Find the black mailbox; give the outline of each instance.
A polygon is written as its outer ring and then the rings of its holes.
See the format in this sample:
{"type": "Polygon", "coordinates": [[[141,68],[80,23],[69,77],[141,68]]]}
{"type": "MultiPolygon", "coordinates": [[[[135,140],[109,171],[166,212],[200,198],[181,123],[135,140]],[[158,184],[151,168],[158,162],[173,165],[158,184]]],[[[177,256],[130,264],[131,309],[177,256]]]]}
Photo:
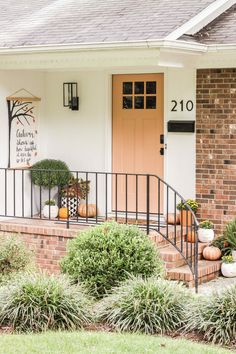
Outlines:
{"type": "Polygon", "coordinates": [[[171,121],[168,121],[168,132],[172,132],[189,133],[194,133],[195,131],[195,121],[174,120],[169,120],[171,121]]]}

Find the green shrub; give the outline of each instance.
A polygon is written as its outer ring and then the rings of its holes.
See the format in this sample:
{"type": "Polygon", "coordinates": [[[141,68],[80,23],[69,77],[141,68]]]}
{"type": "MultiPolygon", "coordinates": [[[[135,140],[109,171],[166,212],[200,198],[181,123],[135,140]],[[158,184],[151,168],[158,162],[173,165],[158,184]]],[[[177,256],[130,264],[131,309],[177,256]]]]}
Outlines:
{"type": "Polygon", "coordinates": [[[14,274],[18,272],[24,271],[28,268],[33,265],[32,256],[32,251],[28,250],[24,243],[19,236],[13,236],[6,236],[0,240],[0,283],[7,280],[14,274]]]}
{"type": "Polygon", "coordinates": [[[88,309],[88,301],[82,290],[79,286],[71,285],[68,279],[63,276],[58,277],[54,276],[49,276],[39,273],[21,274],[21,275],[6,285],[0,288],[0,325],[9,325],[13,327],[14,331],[19,332],[36,332],[48,330],[54,330],[58,329],[67,330],[81,328],[90,321],[90,317],[88,309]]]}
{"type": "Polygon", "coordinates": [[[233,286],[222,293],[215,293],[210,296],[204,298],[200,297],[194,306],[190,306],[187,308],[185,326],[187,331],[195,331],[203,335],[206,340],[213,343],[217,343],[223,345],[227,345],[231,343],[235,343],[236,333],[236,286],[233,286]]]}
{"type": "Polygon", "coordinates": [[[115,328],[122,331],[143,332],[147,334],[163,333],[170,333],[179,329],[182,325],[184,317],[184,308],[190,294],[180,285],[166,280],[153,278],[146,279],[138,278],[131,278],[125,282],[119,287],[113,290],[113,293],[104,298],[98,305],[96,309],[99,319],[106,322],[115,328]]]}
{"type": "Polygon", "coordinates": [[[226,240],[228,241],[230,248],[236,250],[236,217],[235,219],[228,223],[226,227],[225,234],[226,240]]]}
{"type": "Polygon", "coordinates": [[[66,185],[72,176],[68,168],[68,167],[63,161],[50,159],[44,159],[34,164],[31,168],[31,175],[32,183],[36,185],[50,189],[56,186],[62,186],[66,185]]]}
{"type": "Polygon", "coordinates": [[[109,291],[112,287],[116,286],[122,281],[128,278],[128,274],[139,275],[147,277],[157,274],[157,276],[163,274],[163,265],[160,259],[156,248],[146,235],[136,227],[118,224],[114,222],[110,222],[87,230],[78,234],[77,239],[71,240],[68,244],[67,256],[61,262],[62,271],[69,274],[75,281],[79,281],[85,285],[92,295],[97,297],[101,297],[109,291]]]}

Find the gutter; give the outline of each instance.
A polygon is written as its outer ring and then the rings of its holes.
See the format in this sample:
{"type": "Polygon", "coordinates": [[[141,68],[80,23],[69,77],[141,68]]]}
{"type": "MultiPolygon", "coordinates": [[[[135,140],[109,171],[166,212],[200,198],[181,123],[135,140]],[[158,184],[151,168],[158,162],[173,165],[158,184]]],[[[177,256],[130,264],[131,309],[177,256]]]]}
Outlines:
{"type": "Polygon", "coordinates": [[[105,42],[95,43],[72,44],[50,45],[43,45],[12,47],[0,47],[0,55],[23,54],[30,54],[49,53],[62,52],[60,53],[69,52],[94,51],[101,50],[116,50],[139,49],[149,49],[153,48],[160,49],[160,48],[171,49],[194,52],[207,52],[207,46],[203,44],[181,41],[152,40],[138,41],[115,42],[111,42],[103,43],[105,42]]]}
{"type": "Polygon", "coordinates": [[[168,50],[179,51],[183,53],[203,54],[209,52],[213,52],[236,51],[236,44],[211,44],[209,45],[181,40],[167,40],[154,40],[117,42],[97,43],[69,44],[53,45],[41,45],[18,47],[0,47],[0,55],[22,55],[26,54],[61,53],[66,53],[68,52],[73,53],[93,51],[102,51],[125,50],[129,49],[133,50],[140,49],[159,49],[168,50]]]}

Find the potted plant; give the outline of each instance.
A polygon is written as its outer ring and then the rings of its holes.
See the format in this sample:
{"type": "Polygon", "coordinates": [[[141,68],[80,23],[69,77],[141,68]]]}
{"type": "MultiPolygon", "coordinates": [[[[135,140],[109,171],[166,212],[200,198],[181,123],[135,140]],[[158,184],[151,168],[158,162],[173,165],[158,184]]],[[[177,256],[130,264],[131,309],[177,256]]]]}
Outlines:
{"type": "Polygon", "coordinates": [[[72,177],[69,181],[69,183],[62,188],[61,191],[61,207],[63,207],[68,208],[69,214],[69,216],[74,216],[78,213],[78,209],[80,204],[80,200],[82,199],[86,199],[90,190],[90,181],[85,181],[81,178],[76,178],[72,177]]]}
{"type": "Polygon", "coordinates": [[[221,271],[223,276],[226,277],[235,277],[236,275],[236,263],[234,261],[232,256],[223,256],[222,259],[221,271]]]}
{"type": "Polygon", "coordinates": [[[198,238],[200,242],[209,243],[213,241],[214,237],[214,232],[213,228],[214,226],[212,222],[208,220],[204,220],[206,221],[202,221],[199,225],[198,234],[198,238]]]}
{"type": "Polygon", "coordinates": [[[35,195],[35,203],[37,211],[41,210],[42,206],[39,201],[44,201],[44,200],[53,198],[57,199],[56,195],[60,191],[61,187],[68,183],[72,175],[71,174],[67,165],[63,161],[51,159],[44,159],[34,164],[30,169],[31,179],[33,184],[39,188],[35,190],[34,197],[35,195]]]}
{"type": "Polygon", "coordinates": [[[181,202],[177,204],[177,210],[181,211],[180,212],[180,222],[182,226],[191,226],[193,219],[191,212],[189,209],[190,208],[194,214],[197,210],[199,206],[197,202],[191,199],[186,200],[188,201],[181,201],[181,202]]]}
{"type": "Polygon", "coordinates": [[[225,234],[226,239],[231,249],[232,256],[234,261],[236,261],[236,217],[235,219],[228,223],[226,227],[225,234]]]}
{"type": "Polygon", "coordinates": [[[56,204],[55,200],[47,200],[45,203],[43,210],[43,216],[46,218],[56,218],[58,215],[58,210],[59,210],[57,205],[56,204]]]}

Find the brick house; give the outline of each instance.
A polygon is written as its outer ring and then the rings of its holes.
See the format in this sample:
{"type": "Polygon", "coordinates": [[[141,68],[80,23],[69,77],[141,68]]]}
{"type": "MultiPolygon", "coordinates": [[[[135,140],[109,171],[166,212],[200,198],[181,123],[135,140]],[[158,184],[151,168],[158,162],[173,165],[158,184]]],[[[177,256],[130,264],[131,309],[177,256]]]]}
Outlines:
{"type": "MultiPolygon", "coordinates": [[[[236,206],[236,41],[235,31],[236,0],[148,0],[144,2],[133,0],[116,1],[101,0],[95,3],[90,1],[56,0],[11,2],[7,1],[2,2],[0,42],[0,94],[1,122],[0,139],[1,195],[0,216],[16,216],[15,206],[6,207],[6,198],[11,199],[10,182],[6,185],[6,171],[26,167],[36,161],[45,158],[61,159],[67,163],[71,170],[114,172],[157,175],[186,198],[196,198],[201,206],[197,216],[201,219],[210,218],[214,223],[218,233],[222,232],[226,222],[235,216],[236,206]],[[22,89],[26,93],[35,95],[41,99],[37,116],[37,149],[26,164],[24,155],[17,157],[17,147],[29,124],[18,120],[9,135],[9,114],[5,97],[16,97],[22,89]],[[69,109],[63,106],[63,83],[76,82],[79,99],[79,109],[69,109]],[[11,138],[13,142],[10,151],[9,146],[11,138]]],[[[134,208],[135,201],[132,196],[136,187],[130,180],[130,209],[134,208]]],[[[146,199],[141,186],[139,204],[141,213],[146,199]]],[[[166,212],[166,197],[161,195],[159,211],[166,212]]],[[[124,194],[124,183],[117,189],[120,196],[124,194]]],[[[19,192],[19,208],[24,208],[19,192]]],[[[125,195],[119,207],[124,209],[125,195]]],[[[173,202],[168,211],[175,210],[173,202]]],[[[150,211],[155,208],[150,200],[150,211]]],[[[22,181],[16,188],[22,190],[22,181]]]]}

